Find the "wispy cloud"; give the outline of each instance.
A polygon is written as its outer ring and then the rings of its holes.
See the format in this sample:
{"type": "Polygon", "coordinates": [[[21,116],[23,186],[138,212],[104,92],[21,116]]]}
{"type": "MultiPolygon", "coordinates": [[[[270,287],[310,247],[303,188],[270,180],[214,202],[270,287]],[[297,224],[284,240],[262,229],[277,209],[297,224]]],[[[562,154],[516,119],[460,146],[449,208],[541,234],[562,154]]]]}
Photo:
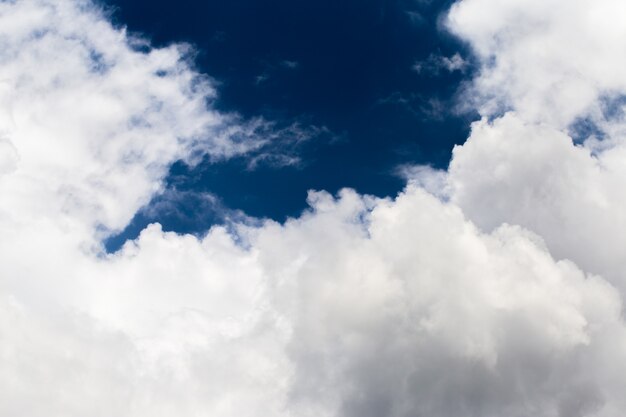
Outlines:
{"type": "Polygon", "coordinates": [[[456,53],[449,57],[437,55],[431,55],[424,60],[416,62],[413,66],[414,71],[420,74],[435,76],[439,75],[443,71],[448,73],[457,72],[464,72],[468,68],[469,64],[459,53],[456,53]]]}
{"type": "Polygon", "coordinates": [[[328,128],[308,123],[304,117],[300,120],[270,121],[261,117],[245,120],[235,116],[233,121],[226,125],[225,129],[217,132],[215,140],[231,142],[232,153],[213,156],[209,154],[208,158],[215,162],[237,156],[247,161],[248,169],[253,170],[262,165],[267,165],[277,168],[289,166],[300,166],[303,162],[300,157],[300,153],[303,147],[312,140],[332,141],[335,136],[328,128]]]}
{"type": "Polygon", "coordinates": [[[288,69],[295,69],[299,67],[299,62],[290,60],[285,60],[281,62],[281,64],[282,66],[288,69]]]}
{"type": "Polygon", "coordinates": [[[390,105],[397,106],[414,115],[421,120],[440,121],[444,120],[446,116],[460,112],[455,102],[456,98],[444,99],[434,96],[429,97],[418,94],[404,94],[399,92],[395,92],[378,100],[375,105],[390,105]]]}
{"type": "Polygon", "coordinates": [[[277,71],[291,71],[299,69],[300,64],[298,61],[285,59],[281,61],[275,62],[266,62],[263,64],[264,68],[263,72],[255,77],[255,84],[258,85],[262,84],[269,80],[277,71]]]}

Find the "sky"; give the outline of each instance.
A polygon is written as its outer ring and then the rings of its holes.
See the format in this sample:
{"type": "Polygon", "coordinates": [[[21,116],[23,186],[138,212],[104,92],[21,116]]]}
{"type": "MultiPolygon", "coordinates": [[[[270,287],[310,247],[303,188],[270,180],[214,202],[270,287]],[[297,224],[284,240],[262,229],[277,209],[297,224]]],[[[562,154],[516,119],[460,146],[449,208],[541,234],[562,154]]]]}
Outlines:
{"type": "Polygon", "coordinates": [[[298,1],[169,2],[66,0],[0,0],[0,383],[0,415],[23,417],[143,416],[296,417],[618,417],[626,413],[626,326],[623,309],[626,292],[626,77],[626,5],[620,0],[298,1]]]}
{"type": "MultiPolygon", "coordinates": [[[[398,173],[399,166],[419,163],[446,167],[453,145],[463,143],[469,131],[469,123],[478,117],[471,109],[462,109],[453,102],[460,86],[472,73],[471,57],[465,43],[441,29],[441,20],[450,2],[378,1],[322,1],[313,3],[286,1],[261,2],[253,0],[225,2],[212,1],[152,2],[122,0],[105,2],[115,22],[127,26],[130,31],[146,35],[158,46],[184,41],[193,45],[197,70],[213,77],[218,93],[215,108],[225,112],[234,112],[247,120],[261,117],[276,125],[275,130],[285,129],[271,151],[215,163],[210,160],[191,168],[175,164],[167,181],[178,190],[213,193],[226,208],[243,210],[246,214],[283,221],[289,216],[294,217],[306,208],[306,192],[311,189],[335,192],[346,186],[376,196],[393,196],[403,188],[404,180],[398,173]]],[[[110,241],[110,250],[116,250],[128,237],[133,238],[150,222],[159,221],[167,231],[204,232],[210,224],[221,221],[220,210],[213,210],[211,217],[182,208],[186,215],[180,216],[171,210],[161,213],[150,210],[139,215],[125,232],[110,241]]]]}

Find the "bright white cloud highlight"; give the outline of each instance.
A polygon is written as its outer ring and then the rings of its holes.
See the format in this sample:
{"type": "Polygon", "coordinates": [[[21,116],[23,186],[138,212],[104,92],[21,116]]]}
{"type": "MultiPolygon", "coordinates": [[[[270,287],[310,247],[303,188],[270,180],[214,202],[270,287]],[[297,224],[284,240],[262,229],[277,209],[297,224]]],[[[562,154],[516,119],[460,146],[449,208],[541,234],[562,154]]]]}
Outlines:
{"type": "Polygon", "coordinates": [[[603,93],[623,94],[619,55],[612,56],[624,38],[614,20],[621,8],[619,0],[601,2],[464,0],[453,7],[448,24],[472,45],[483,64],[474,85],[485,119],[474,124],[468,142],[455,150],[447,173],[425,168],[402,169],[411,182],[396,199],[374,199],[345,189],[336,199],[324,192],[309,193],[310,211],[285,223],[233,224],[234,232],[215,226],[202,238],[165,232],[153,224],[115,254],[102,254],[99,241],[108,231],[121,228],[158,189],[172,161],[199,157],[225,158],[259,147],[254,128],[212,110],[206,102],[214,93],[209,83],[190,68],[183,45],[155,49],[115,28],[89,2],[33,0],[0,3],[0,324],[0,414],[10,416],[115,416],[340,417],[497,417],[614,417],[625,413],[626,333],[622,313],[626,282],[624,276],[626,163],[619,119],[603,120],[607,140],[575,146],[564,130],[576,117],[592,112],[603,93]],[[568,52],[569,36],[575,36],[576,54],[568,52]],[[503,106],[517,110],[499,118],[503,106]]]}

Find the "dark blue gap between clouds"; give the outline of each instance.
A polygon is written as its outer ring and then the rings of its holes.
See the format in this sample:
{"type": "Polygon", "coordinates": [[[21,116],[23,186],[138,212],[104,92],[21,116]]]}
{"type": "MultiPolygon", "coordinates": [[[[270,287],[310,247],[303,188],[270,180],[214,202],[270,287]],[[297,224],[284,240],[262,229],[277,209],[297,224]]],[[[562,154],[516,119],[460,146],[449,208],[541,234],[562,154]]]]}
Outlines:
{"type": "MultiPolygon", "coordinates": [[[[393,172],[398,165],[419,163],[440,167],[447,166],[453,145],[464,143],[476,114],[460,113],[454,110],[458,89],[475,71],[471,64],[453,71],[447,70],[439,58],[458,54],[469,61],[470,55],[465,45],[441,29],[440,20],[453,1],[403,0],[204,0],[180,0],[176,2],[160,0],[108,0],[104,4],[112,13],[114,22],[148,38],[157,46],[187,41],[198,51],[195,61],[199,71],[216,80],[219,97],[216,104],[218,110],[237,113],[246,118],[262,117],[276,123],[277,128],[298,123],[301,127],[316,126],[320,131],[296,150],[301,163],[292,167],[260,162],[251,170],[249,157],[242,157],[216,163],[205,160],[193,169],[180,162],[173,165],[166,181],[167,191],[138,213],[126,229],[104,242],[108,252],[116,251],[127,239],[135,238],[148,223],[160,222],[165,230],[198,234],[240,212],[256,217],[267,217],[280,221],[299,214],[306,206],[306,191],[312,189],[334,192],[344,187],[351,187],[362,193],[383,196],[395,195],[406,183],[393,172]],[[421,61],[420,71],[414,68],[421,61]]],[[[281,152],[279,145],[270,151],[281,152]]]]}

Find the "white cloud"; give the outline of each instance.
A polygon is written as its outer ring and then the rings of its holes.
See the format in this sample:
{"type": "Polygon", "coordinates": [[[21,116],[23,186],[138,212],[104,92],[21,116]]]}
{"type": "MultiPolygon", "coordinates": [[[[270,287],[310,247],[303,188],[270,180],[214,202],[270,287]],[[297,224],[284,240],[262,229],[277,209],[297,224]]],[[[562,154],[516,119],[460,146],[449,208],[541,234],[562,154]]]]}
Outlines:
{"type": "MultiPolygon", "coordinates": [[[[623,186],[626,175],[621,120],[606,120],[602,126],[609,139],[575,147],[563,130],[572,119],[596,104],[600,89],[572,104],[563,98],[569,96],[542,85],[544,75],[564,80],[558,85],[595,85],[595,72],[581,65],[582,78],[570,77],[571,57],[562,51],[550,65],[554,75],[537,70],[538,86],[517,69],[528,64],[510,51],[524,51],[532,38],[546,33],[547,48],[563,41],[569,20],[578,25],[583,3],[598,15],[617,10],[617,2],[602,1],[605,10],[584,2],[548,2],[563,14],[530,0],[525,3],[465,0],[453,9],[450,23],[484,59],[475,90],[519,110],[499,118],[484,100],[485,120],[475,123],[468,143],[456,149],[448,172],[413,166],[403,171],[411,184],[395,199],[375,199],[345,189],[337,199],[324,192],[309,193],[310,211],[285,223],[234,224],[235,232],[214,226],[203,238],[164,232],[153,224],[115,254],[102,254],[99,242],[107,231],[123,227],[140,207],[158,191],[169,164],[178,159],[194,160],[201,152],[220,159],[261,147],[255,126],[211,110],[205,101],[214,94],[209,83],[189,68],[182,45],[157,50],[144,43],[139,50],[121,29],[114,29],[89,2],[33,0],[0,3],[0,365],[0,415],[17,416],[262,416],[405,417],[414,416],[613,417],[624,413],[626,330],[622,317],[625,230],[623,186]],[[541,31],[533,24],[541,16],[541,31]]],[[[576,26],[576,40],[595,42],[595,27],[576,26]]],[[[601,55],[608,72],[621,62],[601,55]]],[[[611,22],[600,30],[614,43],[611,22]]],[[[617,76],[603,86],[621,91],[617,76]]],[[[594,48],[579,50],[594,57],[594,48]]]]}
{"type": "Polygon", "coordinates": [[[395,174],[406,181],[408,183],[414,186],[420,187],[444,201],[448,199],[449,191],[449,184],[447,172],[442,170],[436,169],[431,166],[425,165],[414,165],[407,164],[397,167],[395,174]]]}
{"type": "Polygon", "coordinates": [[[268,146],[277,137],[289,145],[284,133],[274,131],[272,124],[260,118],[246,121],[233,114],[220,114],[209,107],[215,93],[208,79],[194,71],[188,61],[189,46],[177,44],[161,49],[150,48],[145,40],[129,37],[123,29],[114,29],[101,12],[87,0],[41,1],[1,2],[0,11],[0,173],[12,172],[11,179],[0,183],[0,190],[13,209],[19,206],[20,216],[66,216],[71,223],[78,219],[88,226],[115,230],[121,228],[160,186],[160,182],[172,162],[182,159],[189,163],[197,162],[204,154],[214,159],[233,157],[268,146]]]}
{"type": "Polygon", "coordinates": [[[551,127],[524,123],[513,113],[491,123],[483,121],[474,124],[469,141],[455,150],[450,168],[449,181],[452,188],[452,200],[460,206],[469,217],[486,230],[496,227],[504,221],[522,225],[540,234],[556,257],[571,259],[589,271],[601,274],[618,285],[626,295],[626,285],[624,248],[626,248],[626,220],[623,214],[626,209],[626,196],[618,190],[626,188],[626,149],[623,144],[618,144],[595,155],[585,146],[575,146],[567,135],[551,127]]]}
{"type": "Polygon", "coordinates": [[[0,81],[3,145],[3,167],[11,165],[11,176],[0,183],[4,211],[18,210],[22,219],[65,216],[72,222],[78,219],[88,227],[101,226],[112,229],[121,228],[157,188],[170,163],[178,159],[190,159],[200,152],[208,152],[217,156],[240,152],[230,140],[212,134],[228,119],[207,109],[205,101],[215,94],[207,81],[191,70],[185,61],[186,47],[181,44],[139,53],[140,40],[129,39],[123,30],[115,30],[89,2],[63,1],[1,2],[0,7],[0,81]]]}
{"type": "Polygon", "coordinates": [[[583,112],[592,112],[598,105],[598,99],[608,93],[626,93],[626,81],[622,69],[626,64],[623,52],[626,47],[626,30],[622,17],[626,12],[626,3],[618,0],[512,0],[504,1],[482,0],[462,0],[453,5],[447,21],[448,28],[470,43],[482,63],[482,70],[467,98],[472,99],[485,115],[501,113],[502,109],[514,109],[522,117],[530,121],[546,121],[558,127],[564,127],[583,112]]]}
{"type": "Polygon", "coordinates": [[[327,415],[357,416],[454,415],[494,416],[499,415],[556,415],[559,409],[619,407],[618,389],[593,380],[607,378],[607,370],[601,370],[603,337],[588,331],[608,324],[606,345],[612,345],[611,336],[622,338],[619,297],[607,284],[596,278],[586,278],[569,262],[554,262],[543,248],[539,238],[517,227],[503,226],[491,235],[483,235],[467,222],[458,208],[444,204],[419,189],[410,188],[395,201],[369,201],[347,191],[337,203],[324,194],[312,195],[315,213],[279,228],[264,228],[255,246],[262,262],[273,267],[269,276],[278,277],[288,291],[277,288],[278,303],[290,305],[296,318],[290,354],[296,358],[295,397],[312,406],[326,405],[336,410],[327,415]],[[372,207],[370,214],[363,214],[364,207],[372,207]],[[266,254],[265,245],[271,245],[270,255],[266,254]]]}
{"type": "MultiPolygon", "coordinates": [[[[65,259],[52,269],[50,261],[24,265],[12,262],[18,276],[28,276],[30,283],[6,281],[5,319],[0,330],[9,347],[1,357],[3,370],[0,409],[13,415],[32,415],[45,407],[47,415],[82,415],[96,412],[134,416],[208,413],[222,416],[362,415],[481,415],[550,416],[562,409],[603,410],[604,416],[621,407],[622,367],[605,363],[605,353],[626,342],[618,293],[600,277],[586,277],[571,261],[553,261],[538,237],[518,227],[504,226],[488,236],[478,231],[455,206],[446,204],[412,186],[395,201],[370,199],[345,190],[338,201],[323,193],[310,194],[313,211],[283,225],[270,222],[260,227],[240,227],[237,240],[223,229],[214,227],[204,239],[162,232],[154,225],[116,254],[101,259],[84,253],[72,243],[47,249],[53,256],[65,259]],[[55,382],[51,388],[41,374],[55,382]]],[[[621,364],[624,351],[611,352],[611,360],[621,364]]],[[[21,252],[4,250],[5,259],[16,259],[21,252]]],[[[14,241],[27,243],[34,234],[14,241]]]]}
{"type": "Polygon", "coordinates": [[[484,120],[475,124],[468,142],[455,150],[450,166],[451,199],[462,208],[469,218],[488,231],[504,222],[523,225],[541,235],[554,255],[560,258],[569,258],[588,271],[601,274],[616,285],[626,294],[625,253],[626,220],[623,215],[626,205],[623,190],[626,185],[625,121],[619,98],[626,94],[626,77],[621,70],[626,39],[620,19],[625,7],[624,2],[611,0],[563,2],[465,0],[454,5],[447,22],[453,31],[465,38],[483,61],[482,69],[471,89],[486,118],[492,118],[508,108],[514,111],[488,122],[484,120]],[[602,135],[602,140],[592,135],[582,144],[574,146],[566,128],[580,117],[587,117],[602,135]]]}

